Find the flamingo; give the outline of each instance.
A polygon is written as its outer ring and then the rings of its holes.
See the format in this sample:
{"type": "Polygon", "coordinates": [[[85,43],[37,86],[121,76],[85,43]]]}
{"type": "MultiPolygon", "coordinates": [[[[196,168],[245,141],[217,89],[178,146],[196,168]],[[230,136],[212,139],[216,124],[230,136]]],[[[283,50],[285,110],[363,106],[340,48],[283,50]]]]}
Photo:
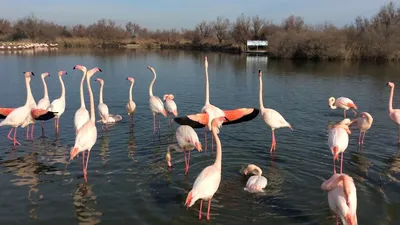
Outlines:
{"type": "Polygon", "coordinates": [[[347,149],[349,141],[349,134],[351,134],[349,127],[352,123],[351,119],[346,118],[335,125],[331,128],[329,133],[328,140],[329,147],[331,151],[333,156],[334,174],[336,174],[336,165],[335,161],[338,160],[339,153],[341,153],[341,159],[340,172],[342,175],[343,159],[343,154],[346,149],[347,149]]]}
{"type": "Polygon", "coordinates": [[[79,129],[75,139],[75,144],[70,153],[70,160],[71,160],[82,151],[82,157],[83,171],[85,182],[87,182],[87,170],[90,153],[92,148],[96,142],[97,138],[97,129],[95,123],[95,114],[94,99],[93,94],[90,83],[90,78],[97,72],[102,72],[101,68],[93,68],[87,72],[86,78],[90,100],[90,120],[88,121],[79,129]],[[84,151],[88,150],[88,154],[86,160],[85,164],[85,155],[84,151]]]}
{"type": "MultiPolygon", "coordinates": [[[[101,119],[101,122],[106,124],[106,131],[108,131],[108,127],[109,111],[108,107],[103,101],[103,96],[104,80],[100,78],[96,78],[96,82],[97,80],[99,82],[101,86],[100,85],[99,102],[98,109],[99,115],[101,119]]],[[[102,127],[102,132],[103,130],[103,125],[102,127]]]]}
{"type": "Polygon", "coordinates": [[[24,72],[26,86],[27,92],[27,97],[25,105],[17,108],[10,112],[5,119],[1,122],[0,121],[0,126],[4,126],[7,125],[12,127],[7,137],[11,140],[13,140],[14,146],[16,146],[16,144],[21,145],[18,141],[17,142],[16,135],[17,127],[22,125],[27,118],[28,118],[31,113],[31,110],[30,105],[33,98],[29,84],[31,79],[31,75],[34,76],[34,72],[24,72]],[[9,136],[14,128],[14,137],[9,136]]]}
{"type": "Polygon", "coordinates": [[[187,174],[189,169],[190,153],[195,147],[200,153],[202,151],[202,147],[198,137],[197,134],[192,127],[186,125],[182,125],[180,126],[179,126],[176,132],[176,139],[179,145],[175,144],[169,145],[167,149],[166,159],[169,167],[172,167],[170,151],[173,149],[179,152],[183,152],[184,153],[185,165],[185,174],[187,174]],[[186,150],[188,153],[188,157],[186,157],[186,150]]]}
{"type": "Polygon", "coordinates": [[[134,85],[135,81],[134,78],[130,77],[127,77],[126,80],[129,80],[131,83],[129,90],[129,100],[127,104],[126,103],[126,108],[127,112],[130,117],[130,123],[132,127],[133,125],[133,116],[136,111],[136,105],[134,101],[132,99],[132,89],[134,85]]]}
{"type": "Polygon", "coordinates": [[[249,173],[254,174],[254,175],[249,178],[244,189],[245,190],[251,192],[264,192],[264,190],[263,190],[267,185],[267,179],[263,176],[262,175],[262,169],[257,166],[253,164],[249,164],[244,171],[243,170],[244,175],[248,175],[249,173]]]}
{"type": "MultiPolygon", "coordinates": [[[[153,86],[155,82],[156,78],[156,73],[153,67],[147,66],[148,69],[152,72],[154,77],[150,84],[149,89],[149,97],[150,95],[149,103],[150,109],[153,114],[153,135],[155,135],[156,127],[156,118],[155,120],[156,114],[163,114],[165,118],[166,116],[167,118],[166,110],[164,109],[164,105],[160,98],[156,96],[153,95],[153,86]]],[[[158,130],[160,133],[160,119],[159,117],[158,124],[158,130]]]]}
{"type": "MultiPolygon", "coordinates": [[[[50,105],[50,101],[49,99],[47,85],[45,79],[47,76],[51,76],[50,75],[47,71],[46,73],[42,73],[41,76],[42,81],[44,89],[44,97],[41,99],[39,101],[36,108],[38,109],[47,110],[47,109],[50,105]]],[[[42,133],[44,133],[44,121],[42,121],[42,133]]]]}
{"type": "MultiPolygon", "coordinates": [[[[28,141],[29,137],[29,125],[32,124],[31,131],[31,136],[30,134],[32,141],[33,139],[34,128],[35,122],[36,121],[34,118],[32,114],[32,110],[36,109],[37,105],[35,100],[32,94],[31,89],[27,90],[28,92],[31,97],[29,100],[29,107],[31,111],[31,112],[26,119],[21,125],[21,128],[27,128],[26,131],[26,138],[28,141]]],[[[30,87],[30,82],[28,84],[30,87]]]]}
{"type": "Polygon", "coordinates": [[[389,116],[392,121],[397,125],[398,129],[398,142],[400,145],[400,109],[393,109],[393,104],[394,88],[395,87],[394,83],[390,82],[389,81],[386,85],[391,87],[391,90],[389,100],[389,106],[388,104],[389,112],[389,116]]]}
{"type": "Polygon", "coordinates": [[[262,72],[263,71],[259,70],[259,84],[260,82],[259,91],[259,102],[260,106],[261,116],[265,123],[271,128],[272,134],[272,143],[271,147],[270,152],[275,151],[276,151],[276,142],[275,137],[274,130],[279,128],[288,127],[293,131],[293,130],[292,126],[288,123],[280,113],[273,109],[269,108],[264,108],[263,101],[263,87],[262,76],[262,72]]]}
{"type": "Polygon", "coordinates": [[[85,78],[87,72],[87,68],[85,66],[79,65],[77,65],[72,68],[74,69],[82,71],[82,77],[80,85],[80,95],[81,107],[75,112],[74,121],[75,131],[77,135],[79,129],[90,119],[89,111],[86,109],[84,97],[83,86],[85,78]]]}
{"type": "Polygon", "coordinates": [[[60,98],[53,100],[51,104],[48,109],[50,111],[58,112],[57,113],[55,117],[55,126],[56,132],[58,135],[59,129],[59,119],[64,112],[65,110],[66,105],[65,98],[65,88],[64,83],[62,79],[62,76],[68,73],[65,71],[59,71],[58,74],[61,85],[61,94],[60,98]]]}
{"type": "MultiPolygon", "coordinates": [[[[178,116],[177,106],[174,100],[174,95],[170,94],[165,94],[163,97],[163,98],[165,102],[165,106],[167,113],[168,113],[176,117],[178,116]]],[[[171,125],[171,121],[169,118],[168,121],[169,125],[171,125]]]]}
{"type": "Polygon", "coordinates": [[[219,130],[222,124],[226,119],[225,117],[219,117],[212,120],[212,133],[215,139],[216,145],[216,156],[214,164],[204,168],[198,176],[195,181],[192,189],[189,193],[186,199],[185,204],[188,208],[192,206],[198,199],[201,199],[200,205],[199,216],[200,220],[202,216],[202,208],[203,200],[208,201],[207,220],[210,220],[210,216],[211,200],[213,196],[219,187],[221,179],[221,173],[222,153],[221,144],[220,140],[218,136],[219,130]]]}
{"type": "Polygon", "coordinates": [[[359,145],[364,143],[364,140],[366,131],[370,129],[372,125],[373,121],[373,117],[367,112],[362,112],[361,114],[360,112],[360,117],[356,118],[357,119],[352,120],[352,125],[355,125],[360,131],[358,142],[359,145]]]}
{"type": "Polygon", "coordinates": [[[330,97],[328,100],[328,104],[331,109],[342,108],[344,111],[344,118],[346,118],[346,111],[350,109],[353,111],[354,115],[357,115],[357,112],[353,109],[358,109],[358,108],[352,100],[346,97],[340,97],[335,100],[335,98],[334,97],[330,97]]]}
{"type": "Polygon", "coordinates": [[[330,209],[336,214],[336,224],[338,224],[338,216],[340,217],[343,224],[346,225],[358,225],[357,216],[357,196],[356,189],[353,178],[346,174],[333,174],[331,178],[323,182],[320,188],[328,192],[328,200],[330,209]]]}

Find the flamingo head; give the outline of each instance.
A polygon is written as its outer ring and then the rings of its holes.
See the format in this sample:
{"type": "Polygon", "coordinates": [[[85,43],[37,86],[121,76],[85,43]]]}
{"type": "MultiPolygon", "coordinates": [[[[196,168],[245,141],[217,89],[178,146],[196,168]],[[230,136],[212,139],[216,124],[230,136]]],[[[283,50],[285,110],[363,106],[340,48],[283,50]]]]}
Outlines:
{"type": "Polygon", "coordinates": [[[174,95],[170,94],[166,94],[163,96],[163,100],[166,101],[168,99],[173,100],[174,99],[174,95]]]}
{"type": "Polygon", "coordinates": [[[258,72],[258,76],[261,77],[262,77],[262,71],[260,69],[258,72]]]}
{"type": "Polygon", "coordinates": [[[205,58],[205,68],[208,68],[208,59],[206,55],[205,58]]]}
{"type": "Polygon", "coordinates": [[[62,70],[58,72],[59,77],[60,76],[64,76],[63,75],[67,74],[67,72],[62,70]]]}
{"type": "Polygon", "coordinates": [[[151,72],[155,74],[155,71],[153,67],[149,66],[146,67],[151,71],[151,72]]]}
{"type": "Polygon", "coordinates": [[[169,150],[166,154],[166,159],[168,166],[168,167],[172,167],[171,158],[171,156],[169,150]]]}
{"type": "Polygon", "coordinates": [[[348,119],[350,118],[346,118],[339,122],[339,125],[343,125],[348,126],[352,123],[352,120],[348,119]]]}
{"type": "Polygon", "coordinates": [[[96,81],[100,83],[100,84],[104,84],[104,80],[100,78],[96,78],[96,81]]]}
{"type": "Polygon", "coordinates": [[[29,76],[34,76],[34,73],[30,71],[26,71],[28,72],[23,72],[24,76],[27,78],[31,77],[29,76]]]}
{"type": "Polygon", "coordinates": [[[388,82],[386,85],[391,87],[392,88],[396,87],[395,86],[393,82],[388,82]]]}
{"type": "Polygon", "coordinates": [[[82,72],[86,72],[87,70],[88,69],[84,66],[80,65],[77,65],[73,67],[74,71],[76,69],[82,71],[82,72]]]}
{"type": "Polygon", "coordinates": [[[244,175],[248,175],[249,173],[251,174],[260,175],[262,174],[261,169],[257,166],[253,164],[249,164],[244,170],[244,172],[243,170],[244,175]]]}
{"type": "Polygon", "coordinates": [[[216,117],[218,118],[214,118],[212,121],[211,128],[216,130],[217,134],[219,133],[219,128],[223,125],[221,124],[227,121],[226,117],[216,117]]]}
{"type": "Polygon", "coordinates": [[[130,77],[127,77],[126,80],[128,80],[133,83],[135,82],[134,78],[130,77]]]}
{"type": "Polygon", "coordinates": [[[91,70],[87,71],[87,77],[89,78],[95,74],[97,72],[102,72],[102,70],[100,68],[96,67],[92,68],[91,70]]]}
{"type": "Polygon", "coordinates": [[[51,75],[47,72],[46,72],[41,74],[41,78],[44,78],[51,75]]]}
{"type": "Polygon", "coordinates": [[[328,100],[328,105],[331,109],[332,108],[335,102],[335,98],[334,97],[330,97],[328,100]]]}

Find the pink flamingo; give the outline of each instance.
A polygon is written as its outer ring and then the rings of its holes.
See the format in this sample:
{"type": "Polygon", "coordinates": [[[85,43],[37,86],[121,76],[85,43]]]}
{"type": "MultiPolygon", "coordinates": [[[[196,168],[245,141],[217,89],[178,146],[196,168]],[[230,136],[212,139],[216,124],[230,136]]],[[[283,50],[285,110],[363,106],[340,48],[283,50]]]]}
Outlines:
{"type": "Polygon", "coordinates": [[[243,170],[244,175],[253,174],[248,180],[244,189],[245,190],[251,193],[258,192],[264,192],[264,190],[263,190],[267,185],[267,180],[263,175],[262,177],[262,172],[261,168],[253,164],[249,164],[244,171],[243,170]]]}
{"type": "Polygon", "coordinates": [[[185,166],[185,174],[187,174],[189,169],[190,155],[191,149],[192,151],[195,147],[200,153],[202,151],[202,147],[196,132],[195,132],[193,128],[187,125],[183,125],[179,126],[176,132],[176,139],[178,143],[178,145],[174,144],[168,146],[167,151],[166,158],[168,166],[170,167],[172,166],[171,162],[171,158],[170,151],[173,149],[179,152],[183,152],[184,154],[185,166]],[[186,155],[186,150],[188,153],[188,158],[186,155]]]}
{"type": "Polygon", "coordinates": [[[341,159],[340,172],[342,175],[343,159],[343,154],[346,149],[347,149],[349,141],[349,134],[351,134],[351,132],[349,128],[349,124],[350,126],[352,122],[350,119],[346,118],[331,128],[329,133],[328,140],[329,147],[331,151],[333,156],[334,174],[336,174],[336,164],[335,162],[338,158],[340,152],[341,154],[341,159]]]}
{"type": "Polygon", "coordinates": [[[398,143],[400,143],[400,109],[393,109],[392,103],[394,94],[394,87],[395,87],[394,83],[390,82],[388,82],[387,85],[391,87],[391,90],[389,100],[389,107],[388,105],[389,111],[389,116],[392,121],[398,126],[398,143]]]}
{"type": "Polygon", "coordinates": [[[14,146],[16,146],[16,144],[21,145],[18,141],[17,142],[16,135],[17,127],[22,125],[29,116],[31,113],[31,109],[30,105],[33,98],[31,91],[30,85],[31,75],[34,76],[34,72],[24,72],[26,86],[27,92],[27,97],[25,105],[15,109],[9,113],[5,119],[1,122],[0,121],[0,126],[4,126],[7,125],[12,127],[7,137],[14,142],[14,146]],[[14,128],[14,137],[9,136],[14,128]]]}
{"type": "Polygon", "coordinates": [[[127,104],[126,103],[126,108],[127,112],[130,117],[130,126],[133,126],[133,116],[136,111],[136,105],[134,101],[132,99],[132,89],[135,82],[134,78],[130,77],[127,77],[126,80],[129,80],[131,83],[129,91],[129,100],[127,104]]]}
{"type": "Polygon", "coordinates": [[[284,118],[280,113],[273,109],[269,108],[264,108],[263,101],[263,87],[262,76],[262,72],[263,71],[259,70],[259,84],[260,82],[259,91],[259,102],[260,106],[261,116],[265,123],[271,128],[272,132],[272,143],[271,147],[270,152],[275,151],[276,151],[276,141],[275,137],[274,130],[279,128],[288,127],[293,131],[292,127],[284,118]]]}
{"type": "Polygon", "coordinates": [[[352,120],[352,125],[354,125],[358,130],[359,128],[360,132],[358,142],[359,145],[364,143],[364,140],[366,131],[370,129],[372,125],[373,121],[373,117],[367,112],[362,112],[361,114],[360,112],[360,117],[356,118],[357,119],[352,120]]]}
{"type": "Polygon", "coordinates": [[[338,215],[340,216],[341,220],[344,225],[358,225],[357,216],[357,197],[356,188],[354,182],[352,178],[346,174],[333,174],[330,179],[323,182],[320,188],[328,192],[328,200],[330,209],[336,214],[336,224],[338,224],[338,215]]]}
{"type": "MultiPolygon", "coordinates": [[[[50,105],[50,101],[49,99],[47,85],[45,79],[47,76],[51,76],[50,75],[47,71],[46,73],[42,73],[41,76],[42,81],[44,89],[44,97],[41,99],[39,101],[37,105],[37,109],[47,110],[47,109],[50,105]]],[[[42,121],[42,133],[44,133],[44,121],[42,121]]]]}
{"type": "Polygon", "coordinates": [[[63,74],[64,75],[68,73],[65,71],[59,71],[58,74],[61,86],[61,94],[60,98],[53,100],[51,104],[47,110],[49,111],[56,112],[57,112],[56,116],[54,117],[55,119],[55,126],[56,134],[60,133],[59,132],[59,119],[64,112],[65,110],[66,105],[65,94],[65,87],[62,78],[63,74]]]}
{"type": "Polygon", "coordinates": [[[346,118],[346,111],[350,109],[352,110],[355,115],[357,115],[357,112],[353,109],[357,109],[357,107],[354,102],[350,99],[345,97],[340,97],[335,100],[335,98],[334,97],[330,97],[328,100],[328,104],[331,109],[342,108],[344,111],[344,118],[346,118]]]}
{"type": "MultiPolygon", "coordinates": [[[[165,102],[165,106],[167,113],[172,115],[176,117],[178,116],[177,106],[174,100],[174,95],[170,94],[165,94],[163,97],[163,98],[165,102]]],[[[168,119],[169,126],[170,125],[172,124],[172,119],[168,119]]]]}
{"type": "Polygon", "coordinates": [[[200,220],[202,216],[202,208],[203,200],[208,201],[207,220],[210,220],[210,216],[211,200],[213,196],[219,187],[221,179],[221,169],[222,153],[221,144],[220,140],[218,136],[219,130],[222,124],[226,120],[225,117],[214,118],[212,124],[212,133],[215,139],[216,145],[216,158],[214,164],[203,169],[196,179],[192,189],[189,193],[186,199],[185,204],[188,208],[192,206],[198,199],[201,199],[200,205],[199,216],[200,220]]]}
{"type": "Polygon", "coordinates": [[[93,68],[87,72],[86,78],[90,100],[90,120],[88,121],[79,129],[75,139],[75,144],[73,148],[70,153],[70,160],[71,160],[82,151],[82,157],[83,171],[85,182],[87,182],[87,171],[88,163],[90,155],[90,151],[96,142],[97,138],[97,129],[95,123],[95,116],[94,99],[93,94],[90,83],[90,78],[97,72],[102,72],[101,68],[93,68]],[[86,160],[85,164],[85,156],[84,151],[88,150],[88,154],[86,160]]]}
{"type": "Polygon", "coordinates": [[[74,70],[78,70],[82,71],[83,74],[82,77],[80,84],[80,99],[81,105],[79,109],[75,111],[74,120],[75,133],[77,134],[79,129],[88,121],[90,120],[90,117],[89,112],[86,108],[85,104],[84,95],[83,86],[85,79],[87,71],[87,67],[81,65],[77,65],[73,67],[74,70]]]}
{"type": "MultiPolygon", "coordinates": [[[[156,96],[153,95],[153,86],[155,82],[156,78],[156,73],[153,67],[148,66],[147,68],[152,72],[154,77],[149,87],[149,95],[150,97],[149,102],[150,110],[152,111],[153,115],[153,135],[155,135],[156,127],[156,118],[155,120],[156,114],[161,114],[165,116],[163,117],[167,117],[166,110],[164,109],[164,105],[160,98],[156,96]]],[[[158,117],[158,132],[160,132],[160,117],[158,117]]]]}

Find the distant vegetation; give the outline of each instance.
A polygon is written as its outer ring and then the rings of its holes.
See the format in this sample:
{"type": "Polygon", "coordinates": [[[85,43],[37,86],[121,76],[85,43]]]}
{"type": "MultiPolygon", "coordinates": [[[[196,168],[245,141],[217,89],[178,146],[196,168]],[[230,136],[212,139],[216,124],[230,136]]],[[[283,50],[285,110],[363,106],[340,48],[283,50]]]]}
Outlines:
{"type": "Polygon", "coordinates": [[[115,21],[107,19],[102,19],[93,24],[86,26],[80,24],[72,26],[61,26],[49,21],[45,21],[37,18],[33,15],[12,22],[6,19],[0,19],[0,41],[25,42],[56,42],[63,47],[118,47],[127,43],[138,44],[143,47],[159,46],[165,48],[207,49],[214,50],[240,52],[248,40],[269,40],[269,56],[278,58],[328,60],[381,60],[396,61],[400,60],[400,9],[392,2],[381,7],[377,14],[370,19],[358,17],[352,23],[340,28],[328,22],[318,25],[307,25],[301,17],[291,16],[283,20],[279,25],[259,16],[248,17],[242,14],[234,22],[220,16],[214,21],[202,21],[193,29],[177,29],[151,31],[133,22],[129,22],[124,26],[117,25],[115,21]]]}

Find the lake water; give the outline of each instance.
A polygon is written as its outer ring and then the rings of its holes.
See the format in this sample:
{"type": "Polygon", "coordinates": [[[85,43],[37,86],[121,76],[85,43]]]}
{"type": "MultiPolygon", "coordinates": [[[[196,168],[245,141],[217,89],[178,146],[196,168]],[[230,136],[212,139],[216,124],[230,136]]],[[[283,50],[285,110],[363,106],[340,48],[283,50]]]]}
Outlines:
{"type": "MultiPolygon", "coordinates": [[[[6,137],[10,127],[0,127],[0,224],[172,224],[206,223],[197,219],[199,202],[187,210],[184,204],[187,194],[201,170],[214,162],[210,140],[206,154],[193,151],[189,173],[185,177],[183,153],[172,153],[173,169],[169,170],[165,161],[166,147],[175,142],[176,123],[169,129],[167,119],[161,118],[161,136],[153,140],[153,122],[148,103],[148,88],[153,76],[146,66],[152,65],[158,74],[153,93],[160,97],[167,93],[174,94],[180,116],[199,112],[204,104],[205,93],[204,60],[205,53],[176,51],[112,51],[60,50],[49,53],[25,54],[12,54],[0,52],[0,107],[15,107],[24,105],[26,94],[22,71],[34,71],[36,75],[30,82],[36,102],[44,96],[40,75],[43,71],[52,75],[46,79],[51,100],[60,97],[60,86],[56,71],[67,70],[68,74],[63,77],[66,87],[66,110],[60,120],[60,134],[56,137],[52,120],[45,123],[45,137],[41,134],[40,123],[36,122],[35,141],[25,141],[25,129],[18,128],[17,136],[22,145],[15,148],[6,137]],[[75,64],[101,68],[104,72],[94,75],[105,79],[104,99],[111,113],[123,115],[124,119],[118,124],[110,127],[108,133],[102,133],[99,125],[98,140],[92,150],[88,170],[88,184],[84,182],[80,158],[74,159],[65,169],[75,138],[73,123],[74,112],[79,108],[79,84],[82,72],[71,70],[75,64]],[[135,125],[131,132],[125,108],[128,98],[129,82],[124,79],[132,75],[136,80],[132,96],[138,107],[134,117],[135,125]]],[[[219,53],[208,53],[211,102],[223,109],[246,107],[259,108],[258,97],[259,84],[257,70],[263,70],[264,92],[264,105],[278,110],[292,125],[295,131],[285,128],[276,130],[277,146],[273,160],[270,153],[271,131],[259,116],[252,121],[222,127],[220,135],[223,148],[222,181],[212,203],[210,224],[335,224],[328,205],[327,193],[320,189],[321,183],[332,175],[332,156],[327,144],[327,125],[343,118],[343,110],[330,110],[327,103],[328,97],[348,97],[355,101],[361,111],[371,112],[375,122],[366,135],[364,147],[360,152],[357,147],[358,131],[353,131],[344,158],[344,172],[353,177],[357,188],[359,225],[400,224],[400,157],[397,142],[397,129],[388,116],[387,104],[390,90],[385,83],[391,81],[398,85],[395,90],[394,107],[400,107],[400,65],[365,63],[313,63],[278,61],[219,53]],[[260,166],[269,183],[264,194],[250,194],[243,190],[246,181],[239,172],[249,162],[260,166]]],[[[92,79],[96,109],[98,104],[99,84],[92,79]]],[[[204,143],[203,129],[197,129],[200,140],[204,143]]],[[[90,106],[85,85],[86,106],[90,106]]],[[[348,117],[354,114],[348,110],[348,117]]]]}

